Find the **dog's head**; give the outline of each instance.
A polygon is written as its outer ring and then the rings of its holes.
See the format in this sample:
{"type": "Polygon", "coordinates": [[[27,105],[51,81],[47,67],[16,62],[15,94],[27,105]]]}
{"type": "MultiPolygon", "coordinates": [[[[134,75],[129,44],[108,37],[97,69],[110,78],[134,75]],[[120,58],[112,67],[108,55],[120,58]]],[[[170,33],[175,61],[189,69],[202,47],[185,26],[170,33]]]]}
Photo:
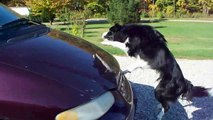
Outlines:
{"type": "Polygon", "coordinates": [[[109,27],[109,31],[106,33],[107,34],[103,36],[103,38],[108,40],[111,41],[116,41],[124,43],[127,37],[125,34],[123,34],[122,30],[124,26],[118,25],[120,24],[116,24],[110,28],[109,27]]]}

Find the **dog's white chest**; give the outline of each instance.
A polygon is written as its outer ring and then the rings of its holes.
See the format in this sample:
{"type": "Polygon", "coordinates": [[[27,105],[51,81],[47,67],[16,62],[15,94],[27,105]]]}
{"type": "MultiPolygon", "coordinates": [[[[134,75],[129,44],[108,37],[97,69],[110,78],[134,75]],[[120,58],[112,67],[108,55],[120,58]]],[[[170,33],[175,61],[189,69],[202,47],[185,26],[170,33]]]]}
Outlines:
{"type": "Polygon", "coordinates": [[[123,51],[127,54],[129,53],[127,53],[129,49],[126,44],[130,43],[129,42],[129,38],[127,38],[123,44],[123,51]]]}

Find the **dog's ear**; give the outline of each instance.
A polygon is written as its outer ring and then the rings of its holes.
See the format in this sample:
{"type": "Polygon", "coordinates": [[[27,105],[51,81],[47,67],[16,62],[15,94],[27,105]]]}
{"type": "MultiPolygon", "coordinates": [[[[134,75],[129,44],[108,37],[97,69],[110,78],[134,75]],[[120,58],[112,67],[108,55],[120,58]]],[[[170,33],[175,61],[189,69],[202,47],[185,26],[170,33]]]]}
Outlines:
{"type": "Polygon", "coordinates": [[[122,26],[117,23],[114,25],[114,31],[117,32],[121,30],[122,28],[122,26]]]}
{"type": "Polygon", "coordinates": [[[117,23],[116,22],[114,26],[117,27],[119,27],[122,26],[117,23]]]}

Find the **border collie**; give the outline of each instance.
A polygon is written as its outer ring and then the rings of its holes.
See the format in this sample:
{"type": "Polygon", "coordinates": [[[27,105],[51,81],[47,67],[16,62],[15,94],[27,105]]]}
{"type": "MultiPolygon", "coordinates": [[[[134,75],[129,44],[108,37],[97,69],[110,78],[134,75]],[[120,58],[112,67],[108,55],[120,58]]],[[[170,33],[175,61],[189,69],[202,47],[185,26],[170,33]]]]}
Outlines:
{"type": "MultiPolygon", "coordinates": [[[[183,74],[177,62],[173,55],[170,51],[167,46],[167,42],[162,34],[151,26],[145,25],[128,24],[122,26],[118,24],[113,25],[106,34],[102,36],[105,40],[101,44],[107,45],[111,45],[119,48],[125,51],[128,56],[136,58],[145,60],[147,62],[151,69],[153,69],[160,73],[160,75],[157,81],[160,81],[154,91],[156,99],[160,102],[162,107],[162,111],[158,115],[158,119],[161,119],[163,117],[164,113],[168,111],[170,107],[170,104],[174,102],[181,96],[187,100],[191,100],[194,97],[198,97],[213,96],[213,89],[207,89],[203,87],[197,86],[193,86],[190,81],[184,78],[183,74]]],[[[133,65],[129,70],[129,72],[133,71],[138,68],[143,68],[143,66],[137,66],[133,65]]]]}

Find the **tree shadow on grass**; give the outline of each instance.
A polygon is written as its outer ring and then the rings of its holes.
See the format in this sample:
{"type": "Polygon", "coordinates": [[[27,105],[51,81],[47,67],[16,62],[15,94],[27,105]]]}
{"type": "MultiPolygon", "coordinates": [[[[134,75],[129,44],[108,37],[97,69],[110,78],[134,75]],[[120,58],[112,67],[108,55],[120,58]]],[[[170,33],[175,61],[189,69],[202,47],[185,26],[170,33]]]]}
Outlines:
{"type": "Polygon", "coordinates": [[[109,23],[107,19],[97,20],[93,19],[95,20],[86,20],[86,23],[89,24],[108,24],[109,23]]]}
{"type": "Polygon", "coordinates": [[[155,19],[143,20],[143,19],[139,22],[144,23],[156,23],[168,20],[164,18],[159,18],[161,19],[155,19]]]}
{"type": "MultiPolygon", "coordinates": [[[[85,31],[84,33],[84,37],[97,37],[97,31],[85,31]]],[[[100,33],[100,37],[101,39],[101,35],[100,33]]]]}
{"type": "Polygon", "coordinates": [[[98,32],[96,31],[86,31],[83,33],[88,34],[93,34],[98,32]]]}
{"type": "Polygon", "coordinates": [[[84,35],[84,37],[97,37],[97,35],[84,35]]]}
{"type": "MultiPolygon", "coordinates": [[[[157,120],[157,116],[160,111],[161,110],[157,107],[159,103],[155,98],[154,95],[154,87],[146,85],[135,83],[131,83],[132,86],[136,95],[138,100],[137,101],[136,112],[135,116],[135,120],[157,120]]],[[[185,110],[182,105],[179,102],[175,102],[177,103],[172,104],[169,111],[163,116],[162,120],[188,120],[187,114],[185,110]]]]}
{"type": "Polygon", "coordinates": [[[101,29],[105,29],[110,27],[104,26],[95,26],[93,27],[88,27],[85,29],[96,29],[94,30],[101,29]]]}
{"type": "Polygon", "coordinates": [[[70,26],[68,29],[68,27],[64,27],[59,29],[62,30],[60,31],[71,30],[70,26]]]}
{"type": "Polygon", "coordinates": [[[166,28],[168,26],[154,26],[154,28],[158,29],[162,28],[166,28]]]}

